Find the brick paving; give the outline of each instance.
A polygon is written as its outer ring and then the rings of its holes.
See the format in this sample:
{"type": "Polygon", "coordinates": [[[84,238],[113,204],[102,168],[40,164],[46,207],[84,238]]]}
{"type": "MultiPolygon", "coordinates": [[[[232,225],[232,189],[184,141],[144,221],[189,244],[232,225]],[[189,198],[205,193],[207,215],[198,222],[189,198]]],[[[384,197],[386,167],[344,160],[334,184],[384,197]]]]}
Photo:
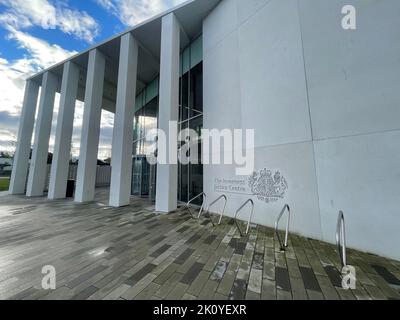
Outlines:
{"type": "Polygon", "coordinates": [[[4,196],[0,197],[0,299],[74,299],[79,300],[108,299],[141,300],[158,299],[253,300],[297,299],[328,300],[400,299],[400,262],[349,249],[348,263],[357,269],[357,290],[345,290],[341,288],[340,270],[340,260],[335,246],[295,235],[290,236],[288,250],[281,252],[272,229],[260,226],[253,226],[248,236],[242,239],[231,219],[225,218],[221,226],[213,227],[205,218],[200,221],[194,220],[185,212],[178,212],[168,215],[156,215],[152,204],[142,199],[132,198],[131,206],[119,209],[107,207],[108,189],[99,189],[94,203],[76,204],[71,201],[49,201],[45,198],[32,198],[4,196]],[[42,290],[42,268],[45,264],[56,267],[56,290],[42,290]]]}

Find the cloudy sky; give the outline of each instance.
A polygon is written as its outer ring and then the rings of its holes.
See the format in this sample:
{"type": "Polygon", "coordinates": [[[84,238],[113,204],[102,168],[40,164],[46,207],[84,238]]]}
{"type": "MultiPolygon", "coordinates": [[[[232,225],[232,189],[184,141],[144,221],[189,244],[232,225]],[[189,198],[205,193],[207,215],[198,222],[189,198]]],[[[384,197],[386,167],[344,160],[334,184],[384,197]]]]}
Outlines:
{"type": "MultiPolygon", "coordinates": [[[[0,151],[14,151],[24,87],[26,78],[42,69],[50,66],[90,46],[173,6],[185,2],[183,0],[38,0],[0,0],[0,151]]],[[[112,135],[113,115],[107,112],[102,113],[102,126],[99,150],[99,158],[103,159],[110,156],[110,148],[112,135]]],[[[82,103],[77,103],[72,148],[72,154],[76,157],[79,153],[80,130],[83,114],[83,107],[82,103]]],[[[55,127],[59,98],[57,94],[53,122],[53,127],[50,142],[50,152],[53,148],[55,127]]]]}

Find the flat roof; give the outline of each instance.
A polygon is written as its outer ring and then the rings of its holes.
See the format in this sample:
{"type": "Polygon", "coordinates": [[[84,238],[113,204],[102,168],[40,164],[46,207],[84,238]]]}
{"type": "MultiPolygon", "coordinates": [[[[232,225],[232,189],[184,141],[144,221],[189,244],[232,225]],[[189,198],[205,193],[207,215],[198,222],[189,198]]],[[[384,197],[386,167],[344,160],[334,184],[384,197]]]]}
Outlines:
{"type": "MultiPolygon", "coordinates": [[[[56,74],[61,78],[63,71],[63,66],[67,61],[71,61],[78,65],[84,71],[86,70],[88,63],[89,52],[94,49],[99,49],[106,57],[105,88],[107,84],[111,87],[117,85],[120,44],[120,37],[128,33],[132,33],[139,43],[138,85],[138,90],[141,90],[157,76],[159,72],[159,67],[161,43],[161,23],[164,16],[174,12],[182,27],[181,34],[181,49],[185,48],[188,44],[202,33],[202,23],[204,19],[218,4],[222,0],[190,0],[143,22],[89,48],[32,76],[27,80],[33,80],[41,84],[43,73],[50,71],[56,74]]],[[[85,86],[85,74],[80,78],[80,86],[85,86]]]]}

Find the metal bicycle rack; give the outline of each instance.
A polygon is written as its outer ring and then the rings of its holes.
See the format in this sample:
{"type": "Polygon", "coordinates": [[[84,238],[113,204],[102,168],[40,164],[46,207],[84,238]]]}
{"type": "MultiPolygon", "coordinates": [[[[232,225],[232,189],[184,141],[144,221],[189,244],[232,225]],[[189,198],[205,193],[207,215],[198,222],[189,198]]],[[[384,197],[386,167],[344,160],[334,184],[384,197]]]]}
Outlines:
{"type": "Polygon", "coordinates": [[[242,238],[244,236],[237,221],[237,217],[239,212],[243,209],[250,203],[252,208],[250,216],[248,222],[245,235],[247,235],[249,231],[252,217],[253,216],[254,208],[254,202],[252,199],[248,199],[236,212],[234,221],[238,230],[242,238]]]}
{"type": "Polygon", "coordinates": [[[275,233],[279,242],[281,251],[286,251],[284,250],[288,247],[288,243],[289,229],[290,225],[291,213],[290,207],[287,203],[283,208],[277,219],[275,223],[275,233]],[[287,213],[288,211],[287,222],[286,224],[285,239],[283,243],[279,233],[279,223],[286,211],[287,213]]]}
{"type": "Polygon", "coordinates": [[[340,258],[342,265],[342,267],[346,267],[347,265],[346,244],[346,236],[345,223],[345,219],[343,211],[340,211],[339,214],[338,218],[336,236],[336,240],[339,252],[340,258]]]}
{"type": "Polygon", "coordinates": [[[220,225],[222,220],[223,215],[225,212],[226,207],[227,203],[227,196],[225,195],[221,195],[221,196],[216,199],[216,200],[211,203],[210,204],[207,210],[208,215],[209,213],[209,218],[214,227],[215,225],[212,219],[210,212],[210,208],[220,201],[220,200],[225,199],[223,209],[220,214],[220,219],[219,217],[218,225],[220,225]]]}
{"type": "Polygon", "coordinates": [[[199,219],[203,211],[204,206],[206,199],[206,194],[203,192],[198,195],[190,200],[187,204],[185,208],[186,208],[192,217],[192,218],[197,219],[195,218],[199,219]],[[200,209],[199,213],[197,217],[195,215],[191,209],[190,205],[196,200],[200,198],[203,197],[203,200],[202,205],[200,209]]]}

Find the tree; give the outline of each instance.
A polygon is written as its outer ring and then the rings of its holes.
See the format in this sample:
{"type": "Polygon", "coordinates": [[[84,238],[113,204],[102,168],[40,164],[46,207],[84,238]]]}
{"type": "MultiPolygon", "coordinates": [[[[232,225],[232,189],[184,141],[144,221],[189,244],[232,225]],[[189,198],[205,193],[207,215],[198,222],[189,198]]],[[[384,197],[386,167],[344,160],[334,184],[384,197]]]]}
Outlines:
{"type": "Polygon", "coordinates": [[[11,159],[12,157],[12,155],[8,152],[0,151],[0,158],[2,158],[11,159]]]}

